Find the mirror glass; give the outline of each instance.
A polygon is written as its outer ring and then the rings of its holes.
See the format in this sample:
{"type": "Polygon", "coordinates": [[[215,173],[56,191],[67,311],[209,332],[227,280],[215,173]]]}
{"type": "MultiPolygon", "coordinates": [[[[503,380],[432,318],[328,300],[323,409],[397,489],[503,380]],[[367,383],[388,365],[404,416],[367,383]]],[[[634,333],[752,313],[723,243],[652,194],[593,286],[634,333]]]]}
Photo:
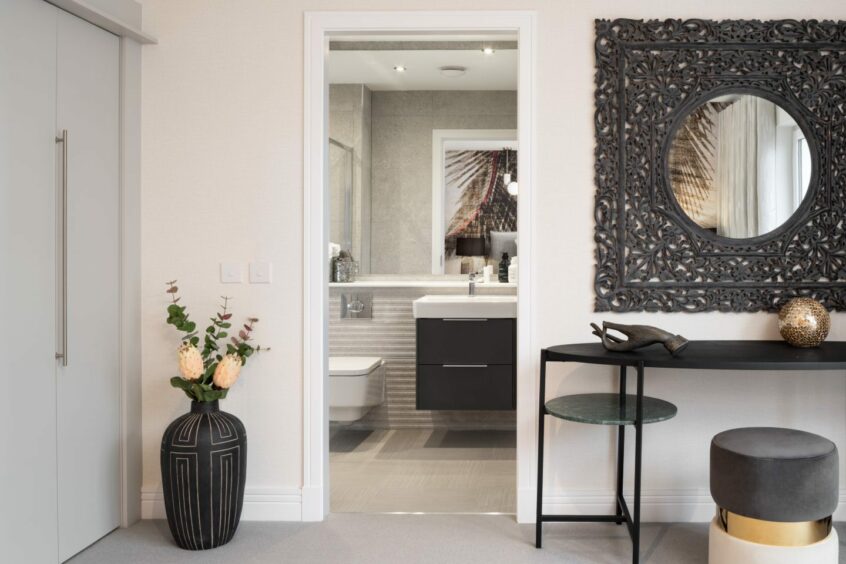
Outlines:
{"type": "Polygon", "coordinates": [[[674,136],[669,153],[669,178],[674,196],[682,209],[696,224],[723,237],[744,239],[763,235],[783,225],[798,208],[806,194],[810,183],[812,163],[809,145],[804,132],[791,115],[780,106],[762,97],[745,94],[730,94],[710,99],[697,107],[685,118],[674,136]]]}
{"type": "Polygon", "coordinates": [[[517,214],[519,183],[517,133],[517,84],[519,51],[514,36],[497,34],[494,44],[464,36],[392,37],[332,36],[327,62],[328,96],[328,197],[330,257],[345,251],[357,265],[359,279],[462,279],[491,265],[496,275],[506,252],[509,264],[517,253],[517,214]]]}

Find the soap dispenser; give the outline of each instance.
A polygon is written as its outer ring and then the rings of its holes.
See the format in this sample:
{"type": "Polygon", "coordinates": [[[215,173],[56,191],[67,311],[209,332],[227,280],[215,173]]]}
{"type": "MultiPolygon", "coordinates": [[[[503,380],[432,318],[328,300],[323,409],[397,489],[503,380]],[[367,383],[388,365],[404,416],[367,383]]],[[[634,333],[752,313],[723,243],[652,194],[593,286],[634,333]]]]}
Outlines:
{"type": "Polygon", "coordinates": [[[503,252],[501,260],[499,264],[498,275],[498,281],[501,283],[508,283],[509,257],[507,252],[503,252]]]}
{"type": "Polygon", "coordinates": [[[508,283],[517,283],[518,279],[518,268],[517,257],[515,256],[511,258],[510,265],[508,269],[508,283]]]}

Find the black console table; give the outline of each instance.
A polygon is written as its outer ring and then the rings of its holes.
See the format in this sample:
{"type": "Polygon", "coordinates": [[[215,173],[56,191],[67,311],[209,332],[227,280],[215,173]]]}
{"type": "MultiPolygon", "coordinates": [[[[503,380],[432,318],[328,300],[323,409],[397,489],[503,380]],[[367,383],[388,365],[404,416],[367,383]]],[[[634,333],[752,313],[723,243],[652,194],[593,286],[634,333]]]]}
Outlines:
{"type": "Polygon", "coordinates": [[[846,342],[825,342],[819,348],[803,349],[793,347],[782,341],[694,341],[676,357],[671,356],[662,346],[656,345],[630,352],[607,351],[600,342],[554,346],[541,351],[538,433],[538,460],[536,546],[541,547],[543,522],[610,522],[626,524],[633,544],[633,563],[639,563],[640,537],[640,518],[642,427],[644,423],[644,376],[646,368],[740,370],[846,370],[846,342]],[[568,362],[619,366],[619,389],[621,416],[626,410],[626,368],[636,368],[636,400],[633,425],[635,429],[635,456],[633,506],[630,512],[622,493],[625,434],[625,424],[633,421],[619,421],[617,453],[616,510],[615,515],[550,515],[542,513],[544,438],[544,418],[546,414],[554,415],[547,407],[545,398],[546,384],[546,367],[548,362],[568,362]]]}

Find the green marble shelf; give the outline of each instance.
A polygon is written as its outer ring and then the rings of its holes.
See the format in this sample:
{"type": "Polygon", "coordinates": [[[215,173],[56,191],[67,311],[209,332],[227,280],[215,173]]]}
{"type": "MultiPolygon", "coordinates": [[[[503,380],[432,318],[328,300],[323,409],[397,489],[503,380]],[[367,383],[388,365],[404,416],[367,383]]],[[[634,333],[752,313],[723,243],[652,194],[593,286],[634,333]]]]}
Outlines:
{"type": "MultiPolygon", "coordinates": [[[[621,408],[619,394],[611,393],[592,393],[562,396],[548,401],[545,405],[547,414],[561,419],[588,424],[613,425],[634,425],[636,410],[636,395],[625,395],[625,405],[621,408]]],[[[663,421],[673,418],[677,413],[677,406],[660,399],[643,396],[643,424],[663,421]]]]}

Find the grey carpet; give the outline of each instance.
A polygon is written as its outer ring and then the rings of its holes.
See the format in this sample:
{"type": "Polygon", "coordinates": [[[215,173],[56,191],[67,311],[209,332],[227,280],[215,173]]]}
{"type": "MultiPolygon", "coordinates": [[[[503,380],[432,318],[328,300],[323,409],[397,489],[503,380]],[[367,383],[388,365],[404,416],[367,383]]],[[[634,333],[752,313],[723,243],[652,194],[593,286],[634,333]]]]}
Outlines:
{"type": "MultiPolygon", "coordinates": [[[[324,523],[242,523],[234,539],[227,545],[211,551],[195,552],[184,551],[175,546],[164,521],[144,521],[129,528],[116,531],[71,560],[72,564],[184,564],[201,562],[205,564],[325,563],[362,564],[416,564],[531,563],[616,564],[630,561],[630,544],[623,527],[607,524],[549,524],[545,526],[545,547],[539,551],[533,547],[533,525],[517,525],[512,517],[499,516],[429,515],[374,515],[334,514],[324,523]]],[[[642,538],[642,563],[647,564],[703,564],[707,562],[707,524],[644,524],[642,538]]],[[[840,562],[846,564],[846,551],[841,540],[840,562]]],[[[838,523],[840,539],[846,538],[846,527],[838,523]]]]}

